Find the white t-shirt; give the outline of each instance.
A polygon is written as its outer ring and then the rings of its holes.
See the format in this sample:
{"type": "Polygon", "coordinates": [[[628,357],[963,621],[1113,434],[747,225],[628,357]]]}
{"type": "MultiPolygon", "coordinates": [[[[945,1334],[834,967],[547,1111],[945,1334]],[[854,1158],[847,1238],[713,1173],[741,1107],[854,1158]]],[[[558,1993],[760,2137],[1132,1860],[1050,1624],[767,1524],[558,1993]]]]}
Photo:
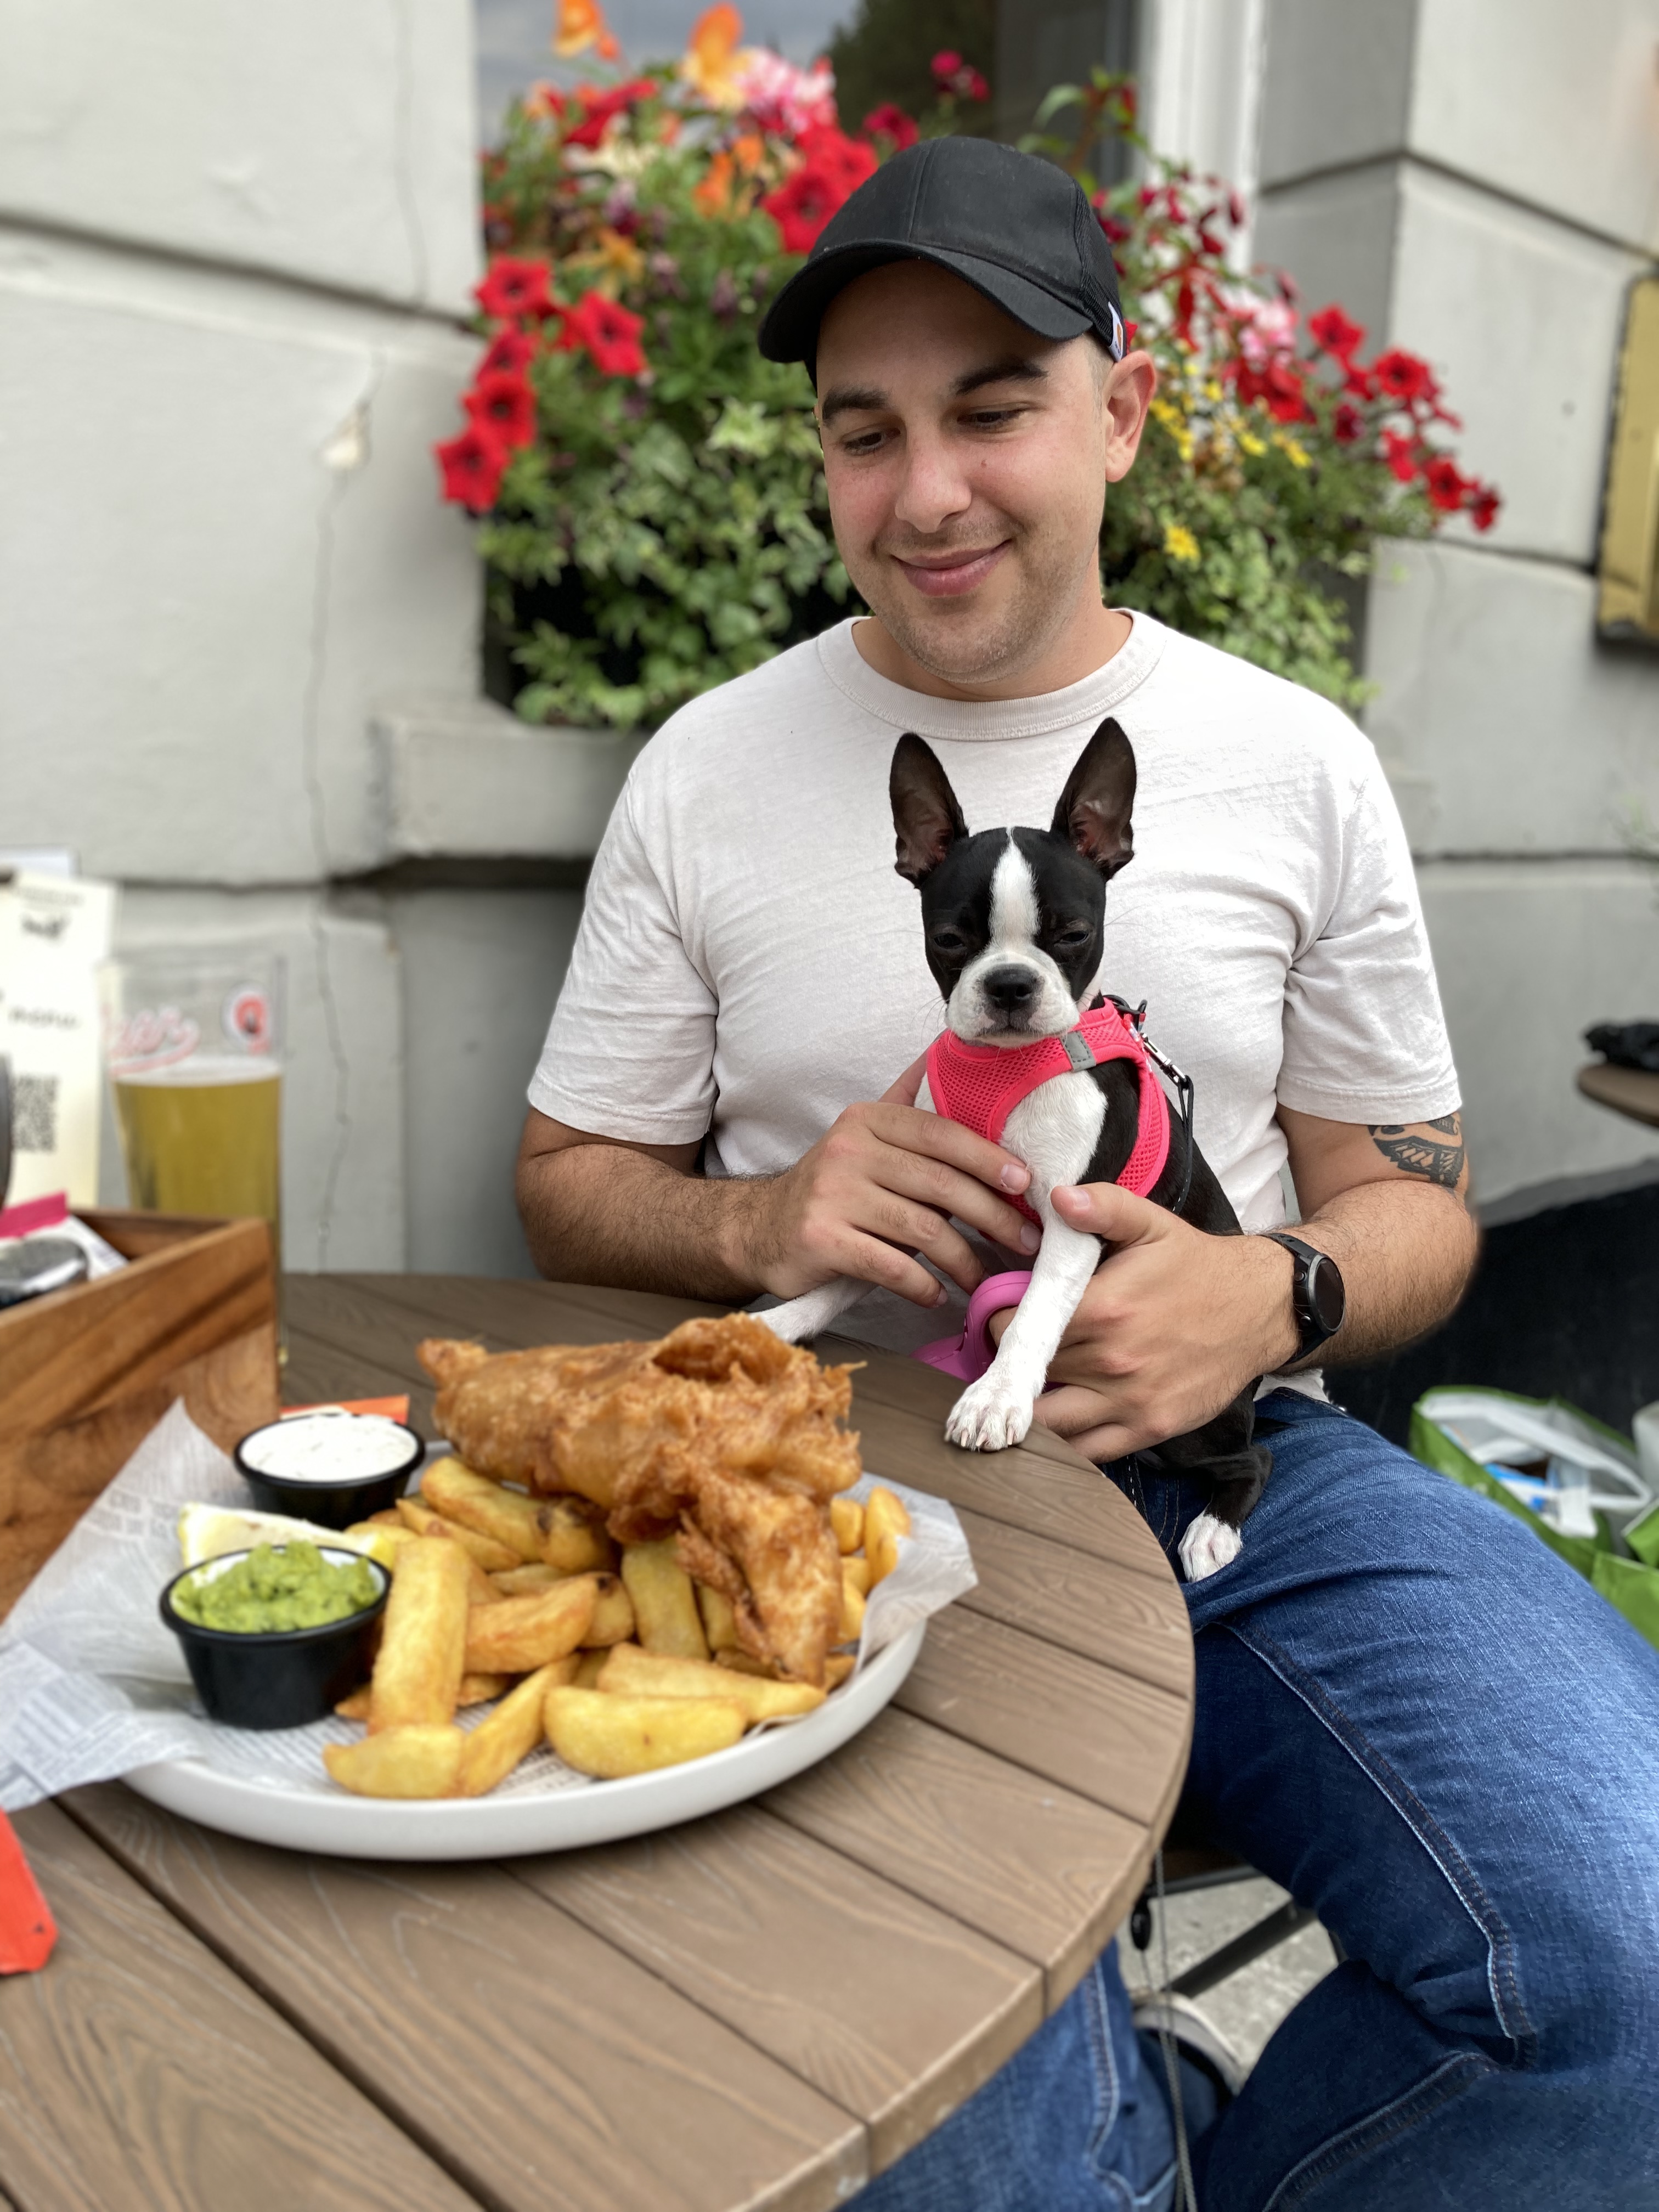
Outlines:
{"type": "MultiPolygon", "coordinates": [[[[848,1103],[880,1096],[942,1027],[942,1005],[925,961],[917,892],[896,874],[887,775],[897,735],[916,730],[941,757],[972,831],[1012,823],[1047,828],[1071,768],[1103,717],[1116,716],[1137,757],[1133,861],[1109,886],[1101,988],[1148,1007],[1148,1034],[1195,1080],[1197,1138],[1248,1231],[1284,1220],[1276,1104],[1351,1123],[1409,1122],[1450,1114],[1461,1103],[1407,847],[1373,747],[1340,711],[1316,695],[1136,614],[1126,647],[1078,684],[1033,698],[980,705],[938,700],[884,679],[860,657],[850,621],[684,707],[638,757],[595,860],[571,963],[528,1096],[541,1113],[584,1132],[658,1145],[708,1139],[710,1173],[778,1172],[799,1159],[848,1103]]],[[[841,1325],[860,1340],[906,1350],[959,1326],[960,1305],[928,1313],[875,1291],[841,1325]]]]}

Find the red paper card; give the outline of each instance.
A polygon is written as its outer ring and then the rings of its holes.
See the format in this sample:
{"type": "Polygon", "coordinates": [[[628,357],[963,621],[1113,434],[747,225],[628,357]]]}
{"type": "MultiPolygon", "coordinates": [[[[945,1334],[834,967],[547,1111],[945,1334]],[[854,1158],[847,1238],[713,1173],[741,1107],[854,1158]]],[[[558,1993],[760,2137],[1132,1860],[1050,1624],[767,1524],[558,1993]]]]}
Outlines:
{"type": "MultiPolygon", "coordinates": [[[[407,1425],[410,1402],[408,1394],[402,1395],[351,1401],[329,1401],[331,1405],[349,1413],[362,1414],[377,1414],[407,1425]]],[[[281,1417],[325,1409],[318,1406],[283,1407],[281,1417]]]]}

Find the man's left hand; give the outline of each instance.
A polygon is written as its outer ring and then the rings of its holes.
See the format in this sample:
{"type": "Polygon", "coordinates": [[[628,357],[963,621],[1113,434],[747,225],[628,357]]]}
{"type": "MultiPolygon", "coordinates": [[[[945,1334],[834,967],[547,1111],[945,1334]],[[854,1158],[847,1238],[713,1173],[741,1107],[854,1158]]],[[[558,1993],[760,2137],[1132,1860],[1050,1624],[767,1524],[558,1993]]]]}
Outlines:
{"type": "MultiPolygon", "coordinates": [[[[1049,1369],[1050,1389],[1037,1403],[1036,1419],[1096,1462],[1114,1459],[1194,1429],[1220,1412],[1248,1382],[1294,1360],[1299,1339],[1291,1301],[1291,1259],[1282,1247],[1261,1237],[1212,1237],[1111,1183],[1055,1188],[1054,1208],[1071,1226],[1107,1238],[1112,1252],[1090,1282],[1049,1369]]],[[[1012,1311],[994,1317],[990,1334],[999,1340],[1012,1311]]]]}

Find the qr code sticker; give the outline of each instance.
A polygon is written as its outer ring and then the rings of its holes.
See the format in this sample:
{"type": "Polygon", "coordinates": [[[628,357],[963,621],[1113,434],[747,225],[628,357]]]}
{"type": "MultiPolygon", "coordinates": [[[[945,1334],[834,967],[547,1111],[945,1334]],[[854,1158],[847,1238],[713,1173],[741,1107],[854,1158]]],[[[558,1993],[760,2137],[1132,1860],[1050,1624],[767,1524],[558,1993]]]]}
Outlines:
{"type": "Polygon", "coordinates": [[[13,1137],[15,1149],[20,1153],[52,1153],[58,1146],[59,1077],[18,1074],[14,1079],[13,1137]]]}

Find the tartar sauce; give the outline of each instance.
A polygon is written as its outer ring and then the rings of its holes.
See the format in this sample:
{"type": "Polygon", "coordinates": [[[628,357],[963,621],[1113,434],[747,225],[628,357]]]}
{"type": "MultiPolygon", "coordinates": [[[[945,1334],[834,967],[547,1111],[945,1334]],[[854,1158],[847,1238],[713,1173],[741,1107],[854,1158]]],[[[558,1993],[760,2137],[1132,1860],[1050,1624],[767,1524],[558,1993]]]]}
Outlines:
{"type": "Polygon", "coordinates": [[[389,1474],[410,1462],[416,1446],[409,1431],[383,1415],[321,1412],[282,1419],[245,1437],[240,1448],[242,1462],[253,1471],[289,1480],[327,1482],[389,1474]]]}

